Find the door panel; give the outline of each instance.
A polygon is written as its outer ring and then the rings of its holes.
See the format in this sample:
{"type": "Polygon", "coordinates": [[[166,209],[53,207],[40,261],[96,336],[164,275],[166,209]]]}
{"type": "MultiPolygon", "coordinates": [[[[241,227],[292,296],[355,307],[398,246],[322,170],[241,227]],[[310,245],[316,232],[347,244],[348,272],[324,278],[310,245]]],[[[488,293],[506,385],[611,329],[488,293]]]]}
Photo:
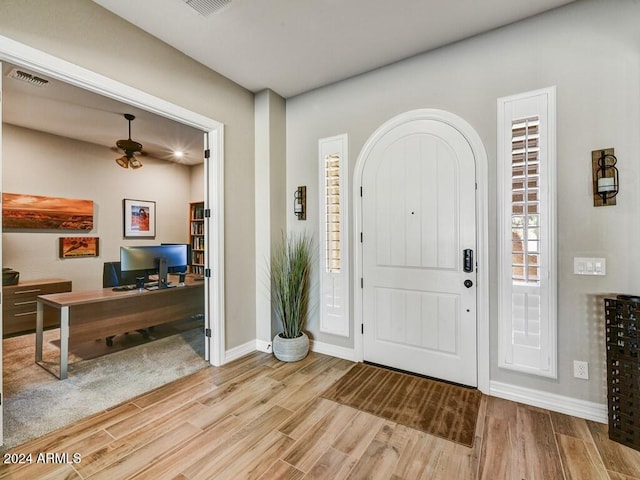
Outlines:
{"type": "Polygon", "coordinates": [[[465,138],[451,126],[435,120],[415,120],[397,127],[386,134],[371,151],[363,171],[362,223],[363,227],[363,294],[364,360],[473,386],[477,385],[476,346],[476,287],[464,287],[464,280],[475,282],[475,272],[463,272],[463,249],[475,249],[475,163],[471,149],[465,138]]]}
{"type": "Polygon", "coordinates": [[[457,318],[459,297],[435,294],[430,292],[380,288],[375,288],[377,340],[381,342],[392,342],[398,344],[441,351],[447,353],[456,353],[455,334],[455,328],[458,323],[457,318]],[[442,319],[454,319],[454,321],[442,321],[442,319]]]}

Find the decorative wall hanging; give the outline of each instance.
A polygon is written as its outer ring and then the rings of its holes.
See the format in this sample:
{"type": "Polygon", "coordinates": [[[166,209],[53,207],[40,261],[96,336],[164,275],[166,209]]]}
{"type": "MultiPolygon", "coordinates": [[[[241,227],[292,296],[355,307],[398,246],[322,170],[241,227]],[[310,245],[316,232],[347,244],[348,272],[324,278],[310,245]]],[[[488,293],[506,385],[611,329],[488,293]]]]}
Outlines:
{"type": "Polygon", "coordinates": [[[294,212],[298,220],[306,220],[306,186],[298,186],[294,194],[294,212]]]}
{"type": "Polygon", "coordinates": [[[123,199],[123,206],[124,232],[124,238],[155,238],[156,231],[155,218],[156,220],[155,205],[155,201],[145,201],[141,200],[123,199]]]}
{"type": "Polygon", "coordinates": [[[99,238],[95,237],[61,237],[59,240],[59,254],[60,258],[98,257],[99,253],[99,238]]]}
{"type": "Polygon", "coordinates": [[[2,225],[4,229],[59,230],[83,230],[90,231],[93,227],[93,201],[23,194],[2,193],[3,213],[2,225]]]}

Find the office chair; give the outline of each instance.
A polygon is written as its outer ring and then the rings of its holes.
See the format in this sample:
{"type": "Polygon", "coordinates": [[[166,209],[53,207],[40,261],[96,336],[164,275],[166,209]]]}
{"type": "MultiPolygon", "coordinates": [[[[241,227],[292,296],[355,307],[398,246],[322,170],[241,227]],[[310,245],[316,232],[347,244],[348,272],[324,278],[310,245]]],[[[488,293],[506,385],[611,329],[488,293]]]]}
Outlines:
{"type": "MultiPolygon", "coordinates": [[[[123,276],[121,270],[120,262],[105,262],[103,268],[103,288],[108,288],[129,284],[123,281],[123,276]]],[[[142,335],[144,340],[148,340],[150,338],[149,333],[146,329],[139,329],[138,332],[142,335]]],[[[113,346],[113,339],[116,335],[105,337],[106,346],[113,346]]],[[[129,274],[132,272],[126,272],[129,274]]]]}

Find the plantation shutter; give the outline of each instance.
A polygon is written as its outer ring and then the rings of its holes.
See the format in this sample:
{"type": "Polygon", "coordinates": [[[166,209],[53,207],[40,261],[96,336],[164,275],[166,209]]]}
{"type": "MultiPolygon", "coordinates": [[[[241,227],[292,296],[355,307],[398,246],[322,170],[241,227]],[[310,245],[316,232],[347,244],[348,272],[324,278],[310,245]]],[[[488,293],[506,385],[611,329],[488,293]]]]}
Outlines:
{"type": "Polygon", "coordinates": [[[340,235],[341,231],[340,192],[340,167],[341,159],[339,154],[334,153],[327,155],[324,159],[324,189],[326,233],[324,239],[324,243],[326,255],[325,262],[325,271],[329,273],[340,273],[341,267],[341,261],[340,257],[341,247],[340,235]]]}
{"type": "Polygon", "coordinates": [[[349,302],[347,239],[347,165],[347,135],[344,135],[319,140],[320,218],[320,286],[321,290],[320,313],[320,331],[327,333],[344,336],[349,336],[349,320],[348,316],[349,302]]]}
{"type": "Polygon", "coordinates": [[[512,256],[512,278],[514,286],[528,285],[539,286],[540,280],[539,272],[540,244],[539,236],[540,202],[540,168],[539,155],[540,151],[539,124],[539,116],[512,121],[511,142],[511,182],[512,200],[511,204],[512,256]]]}
{"type": "Polygon", "coordinates": [[[557,374],[556,263],[555,250],[555,88],[498,99],[498,158],[500,207],[499,280],[500,309],[499,314],[499,363],[501,367],[555,378],[557,374]]]}

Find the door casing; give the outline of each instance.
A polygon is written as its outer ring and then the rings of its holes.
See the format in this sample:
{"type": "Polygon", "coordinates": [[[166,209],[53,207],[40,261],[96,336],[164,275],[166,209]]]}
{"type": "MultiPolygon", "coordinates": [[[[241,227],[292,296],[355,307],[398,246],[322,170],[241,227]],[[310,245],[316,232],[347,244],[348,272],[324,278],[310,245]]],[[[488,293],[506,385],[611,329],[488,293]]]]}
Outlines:
{"type": "MultiPolygon", "coordinates": [[[[224,125],[217,121],[94,72],[4,36],[0,35],[0,60],[25,68],[31,69],[56,79],[84,89],[160,115],[180,123],[194,127],[204,132],[204,148],[210,149],[210,158],[205,163],[205,176],[204,183],[205,207],[211,209],[211,220],[206,228],[208,233],[206,265],[212,272],[211,277],[205,278],[205,304],[211,333],[205,349],[209,362],[216,367],[225,363],[224,246],[224,125]]],[[[2,419],[2,409],[4,405],[0,405],[0,419],[2,419]]],[[[0,431],[0,446],[2,443],[2,435],[0,431]]],[[[0,355],[0,370],[3,362],[0,355]]],[[[2,143],[0,136],[0,152],[2,143]]]]}
{"type": "MultiPolygon", "coordinates": [[[[400,114],[392,118],[379,127],[369,138],[360,152],[355,167],[353,181],[354,203],[354,228],[352,238],[359,238],[362,230],[362,199],[359,194],[365,165],[371,152],[379,140],[389,131],[405,123],[417,120],[433,120],[442,122],[456,129],[465,137],[474,155],[476,172],[476,230],[477,252],[477,346],[478,390],[489,394],[490,380],[489,337],[489,285],[488,262],[488,169],[486,152],[479,136],[470,124],[460,117],[449,112],[437,109],[417,109],[400,114]]],[[[360,326],[367,323],[363,316],[363,296],[361,286],[363,267],[363,253],[362,244],[357,242],[354,249],[354,258],[355,272],[353,276],[354,308],[354,352],[356,361],[364,361],[364,344],[360,326]]]]}

